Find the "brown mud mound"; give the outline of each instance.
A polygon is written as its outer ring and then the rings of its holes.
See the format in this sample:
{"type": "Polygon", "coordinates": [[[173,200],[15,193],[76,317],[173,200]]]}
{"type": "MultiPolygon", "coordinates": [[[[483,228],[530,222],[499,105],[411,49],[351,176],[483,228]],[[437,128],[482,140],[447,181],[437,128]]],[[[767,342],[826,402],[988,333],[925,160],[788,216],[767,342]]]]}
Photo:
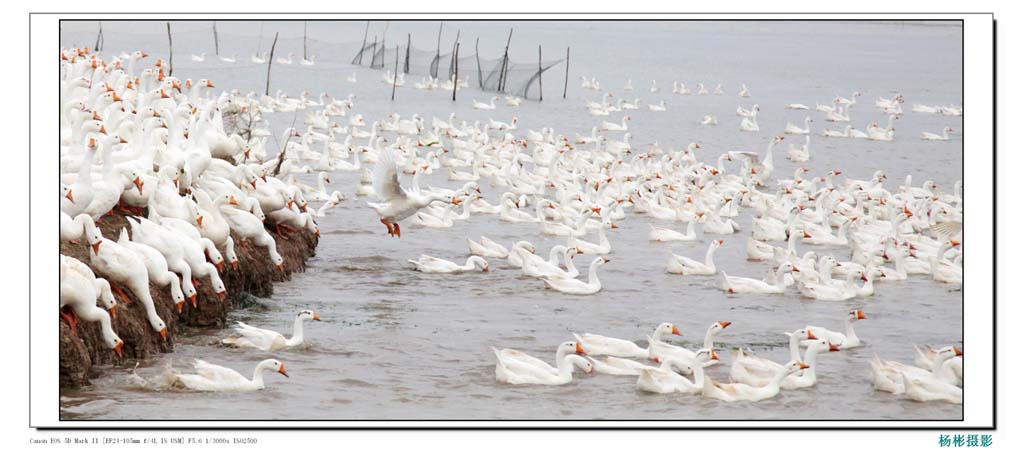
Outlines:
{"type": "MultiPolygon", "coordinates": [[[[124,342],[122,359],[103,344],[98,323],[80,323],[75,334],[65,321],[58,318],[60,325],[60,386],[81,386],[89,383],[93,365],[109,364],[131,366],[139,359],[147,358],[155,354],[172,351],[180,325],[199,327],[224,327],[229,310],[239,306],[243,293],[267,298],[272,295],[273,287],[272,282],[289,281],[291,273],[305,270],[306,260],[314,255],[318,239],[313,233],[303,230],[286,233],[287,239],[269,227],[268,232],[275,238],[278,251],[284,259],[284,272],[273,265],[266,249],[249,244],[243,246],[238,237],[234,235],[235,249],[240,261],[236,269],[225,263],[220,275],[227,291],[226,297],[222,302],[213,290],[208,278],[199,280],[197,307],[186,304],[181,314],[177,312],[168,288],[158,288],[151,283],[150,288],[158,315],[163,319],[169,329],[166,342],[150,325],[141,302],[123,286],[132,303],[126,305],[120,297],[112,325],[114,330],[124,342]]],[[[116,241],[122,228],[130,229],[125,215],[111,214],[103,217],[98,225],[107,241],[116,241]]],[[[89,265],[88,246],[84,240],[79,244],[60,241],[60,254],[73,257],[89,265]]]]}

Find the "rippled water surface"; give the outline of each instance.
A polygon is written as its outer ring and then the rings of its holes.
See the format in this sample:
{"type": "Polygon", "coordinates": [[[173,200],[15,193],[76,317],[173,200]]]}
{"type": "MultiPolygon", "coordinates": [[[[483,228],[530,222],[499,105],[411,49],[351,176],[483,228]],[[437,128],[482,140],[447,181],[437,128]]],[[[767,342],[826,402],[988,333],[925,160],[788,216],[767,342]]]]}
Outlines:
{"type": "MultiPolygon", "coordinates": [[[[324,320],[306,324],[306,347],[272,354],[220,348],[216,342],[230,330],[206,330],[179,337],[174,352],[141,364],[136,373],[146,379],[160,374],[167,362],[185,372],[196,357],[249,373],[257,362],[271,355],[285,362],[292,378],[267,374],[267,390],[247,394],[144,391],[130,385],[127,368],[107,368],[90,388],[63,391],[63,418],[151,419],[960,419],[962,406],[908,401],[872,389],[867,361],[874,354],[911,364],[913,343],[944,345],[962,342],[962,295],[957,286],[942,285],[917,275],[902,283],[880,283],[874,296],[838,303],[802,299],[793,287],[783,295],[727,295],[714,287],[714,277],[681,277],[663,272],[668,251],[701,259],[711,238],[726,240],[716,257],[717,266],[733,275],[762,277],[768,267],[745,260],[745,239],[751,224],[748,210],[738,220],[744,231],[733,236],[702,235],[698,242],[666,244],[648,243],[649,218],[631,215],[609,234],[614,251],[600,273],[603,291],[591,297],[558,294],[495,258],[489,274],[427,275],[412,271],[405,261],[422,253],[463,261],[468,252],[465,239],[485,235],[506,245],[525,238],[544,252],[560,240],[541,235],[535,225],[502,223],[490,215],[477,215],[446,230],[416,228],[406,221],[401,239],[391,239],[364,200],[350,200],[319,220],[323,236],[307,271],[275,286],[274,296],[252,307],[231,312],[230,319],[290,333],[293,314],[313,308],[324,320]],[[857,306],[869,315],[856,328],[866,347],[820,357],[817,387],[783,392],[775,399],[758,403],[725,403],[700,397],[645,394],[636,390],[633,377],[576,374],[577,381],[561,387],[499,385],[495,380],[491,346],[516,348],[553,362],[553,348],[576,332],[591,332],[640,341],[660,322],[677,322],[685,345],[701,344],[705,329],[717,319],[734,322],[717,339],[722,353],[741,346],[779,362],[788,357],[786,332],[810,323],[841,330],[843,313],[857,306]]],[[[886,170],[892,190],[910,173],[916,186],[931,179],[948,191],[962,176],[962,118],[908,112],[911,104],[961,104],[961,28],[956,25],[869,24],[808,22],[559,23],[516,23],[511,57],[534,60],[537,43],[556,56],[572,45],[568,99],[562,100],[563,65],[545,74],[545,101],[488,112],[471,111],[471,100],[491,96],[469,88],[453,104],[449,93],[420,91],[401,87],[393,104],[378,71],[322,62],[313,68],[275,67],[273,86],[296,96],[302,90],[356,96],[356,111],[371,121],[392,112],[444,118],[453,111],[467,121],[519,117],[520,131],[548,126],[572,138],[598,124],[582,105],[596,94],[579,89],[579,75],[594,76],[619,97],[642,98],[643,106],[667,99],[669,112],[632,111],[634,142],[641,150],[655,142],[668,149],[699,141],[698,157],[710,163],[728,149],[762,150],[770,136],[781,133],[787,120],[801,124],[805,112],[782,110],[784,103],[827,103],[837,94],[865,93],[852,113],[855,128],[888,118],[872,106],[875,97],[904,93],[907,113],[897,122],[894,143],[812,138],[811,176],[840,168],[847,177],[868,179],[876,169],[886,170]],[[725,96],[672,96],[671,80],[724,86],[725,96]],[[760,104],[761,133],[739,133],[735,107],[760,104]],[[919,131],[939,132],[946,124],[956,130],[949,143],[919,141],[919,131]],[[704,128],[697,123],[706,114],[717,115],[721,125],[704,128]],[[741,82],[751,87],[752,98],[736,97],[741,82]],[[630,77],[637,90],[630,95],[619,90],[630,77]],[[650,79],[657,79],[661,94],[649,93],[650,79]],[[344,81],[354,71],[359,83],[344,81]]],[[[188,62],[188,52],[212,51],[212,38],[199,31],[201,23],[174,27],[193,31],[175,36],[177,77],[213,78],[218,88],[262,91],[266,69],[188,62]]],[[[166,52],[162,24],[106,24],[106,47],[111,50],[143,48],[157,57],[166,52]]],[[[288,37],[301,36],[301,22],[260,26],[252,23],[220,23],[220,31],[245,60],[276,29],[288,37]]],[[[445,23],[445,49],[458,28],[465,44],[479,35],[481,54],[498,57],[510,24],[497,22],[445,23]]],[[[361,41],[364,22],[343,24],[309,23],[310,35],[333,41],[361,41]]],[[[410,33],[421,47],[432,48],[437,23],[391,23],[389,40],[410,33]]],[[[64,23],[63,44],[92,44],[94,24],[64,23]]],[[[787,178],[797,166],[783,159],[788,137],[775,154],[775,177],[787,178]]],[[[358,173],[335,173],[331,187],[353,195],[358,173]]],[[[293,113],[270,115],[277,132],[292,124],[293,113]]],[[[813,129],[842,127],[813,112],[813,129]]],[[[440,171],[428,178],[430,184],[457,188],[440,171]]],[[[482,182],[484,197],[494,203],[502,191],[482,182]]],[[[714,378],[727,380],[727,357],[725,363],[707,371],[714,378]]],[[[580,255],[575,261],[585,275],[591,257],[580,255]]],[[[849,250],[813,248],[846,259],[849,250]]],[[[300,55],[294,39],[281,43],[300,55]]]]}

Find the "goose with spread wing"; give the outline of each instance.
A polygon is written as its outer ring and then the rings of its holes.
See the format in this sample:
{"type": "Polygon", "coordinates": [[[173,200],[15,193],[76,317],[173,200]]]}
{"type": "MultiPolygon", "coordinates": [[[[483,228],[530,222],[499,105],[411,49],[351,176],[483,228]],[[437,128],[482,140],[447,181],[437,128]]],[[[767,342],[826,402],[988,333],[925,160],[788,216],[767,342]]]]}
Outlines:
{"type": "Polygon", "coordinates": [[[399,222],[411,216],[434,201],[445,201],[456,205],[460,203],[456,196],[449,197],[445,195],[426,195],[415,188],[405,189],[401,187],[398,178],[397,164],[393,152],[385,149],[379,156],[373,172],[373,188],[381,202],[369,202],[368,205],[376,210],[380,217],[380,222],[387,226],[389,235],[401,237],[399,222]]]}

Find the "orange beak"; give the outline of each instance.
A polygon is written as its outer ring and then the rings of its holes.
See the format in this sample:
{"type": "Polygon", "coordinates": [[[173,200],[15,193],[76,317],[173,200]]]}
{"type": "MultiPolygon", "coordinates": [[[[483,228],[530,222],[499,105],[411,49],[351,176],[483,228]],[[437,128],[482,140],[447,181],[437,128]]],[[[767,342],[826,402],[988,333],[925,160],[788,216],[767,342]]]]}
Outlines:
{"type": "Polygon", "coordinates": [[[580,344],[582,343],[576,343],[576,350],[575,350],[577,354],[583,354],[581,355],[587,354],[582,345],[580,344]]]}
{"type": "Polygon", "coordinates": [[[281,272],[285,272],[285,269],[283,264],[279,264],[277,267],[281,272]]]}
{"type": "Polygon", "coordinates": [[[722,329],[726,328],[733,322],[727,321],[719,321],[718,323],[721,325],[722,329]]]}
{"type": "Polygon", "coordinates": [[[290,378],[283,364],[282,364],[278,370],[278,372],[286,377],[290,378]]]}
{"type": "Polygon", "coordinates": [[[810,340],[814,340],[818,339],[812,332],[811,330],[807,330],[807,338],[810,340]]]}
{"type": "Polygon", "coordinates": [[[119,138],[119,142],[123,144],[128,142],[125,138],[121,137],[119,138]]]}
{"type": "Polygon", "coordinates": [[[857,310],[857,319],[865,319],[867,318],[863,312],[861,310],[857,310]]]}
{"type": "MultiPolygon", "coordinates": [[[[106,131],[105,125],[101,125],[99,132],[103,134],[107,134],[107,129],[106,131]]],[[[90,144],[93,143],[93,139],[90,139],[90,144]]]]}
{"type": "Polygon", "coordinates": [[[93,250],[95,254],[98,254],[100,246],[102,242],[102,240],[101,240],[94,243],[91,245],[93,250]]]}
{"type": "Polygon", "coordinates": [[[110,308],[109,307],[108,311],[111,317],[112,318],[116,318],[116,306],[114,306],[110,308]]]}
{"type": "Polygon", "coordinates": [[[672,325],[672,329],[671,332],[673,335],[677,335],[681,336],[682,334],[678,328],[674,325],[672,325]]]}
{"type": "Polygon", "coordinates": [[[833,344],[829,342],[828,343],[829,347],[829,351],[840,351],[839,347],[838,347],[833,344]]]}
{"type": "Polygon", "coordinates": [[[452,199],[451,203],[454,205],[460,205],[461,201],[457,198],[452,198],[452,199]]]}
{"type": "Polygon", "coordinates": [[[218,299],[223,302],[226,297],[226,291],[219,291],[221,292],[217,292],[218,299]]]}
{"type": "Polygon", "coordinates": [[[141,54],[142,58],[148,57],[150,55],[144,51],[141,51],[141,54]]]}
{"type": "Polygon", "coordinates": [[[74,199],[71,190],[69,190],[65,196],[71,203],[74,203],[74,199]]]}
{"type": "Polygon", "coordinates": [[[123,340],[120,340],[113,348],[114,352],[116,353],[119,358],[122,357],[122,349],[124,344],[123,340]]]}
{"type": "Polygon", "coordinates": [[[321,320],[318,314],[314,313],[313,316],[313,320],[315,321],[319,321],[321,320]]]}
{"type": "Polygon", "coordinates": [[[218,261],[215,265],[218,271],[218,272],[222,272],[223,268],[224,260],[218,261]]]}
{"type": "Polygon", "coordinates": [[[961,350],[957,347],[954,346],[953,349],[955,353],[956,356],[962,356],[963,354],[962,350],[961,350]]]}
{"type": "Polygon", "coordinates": [[[232,261],[231,264],[232,269],[237,269],[238,267],[238,261],[236,260],[234,261],[232,261]]]}
{"type": "Polygon", "coordinates": [[[196,219],[198,227],[202,227],[204,217],[202,215],[198,215],[196,219]]]}
{"type": "Polygon", "coordinates": [[[189,299],[193,307],[197,307],[197,294],[193,294],[189,299]]]}
{"type": "Polygon", "coordinates": [[[184,305],[184,301],[183,300],[176,303],[176,307],[177,311],[179,314],[182,313],[184,305]]]}
{"type": "Polygon", "coordinates": [[[239,204],[236,198],[232,195],[231,197],[230,195],[229,203],[232,205],[239,205],[239,204]]]}
{"type": "Polygon", "coordinates": [[[164,328],[162,328],[159,333],[162,339],[165,341],[167,340],[167,331],[166,327],[164,328]]]}
{"type": "Polygon", "coordinates": [[[143,189],[143,183],[139,176],[135,176],[137,177],[133,180],[133,182],[141,196],[143,189]]]}
{"type": "Polygon", "coordinates": [[[954,240],[950,240],[950,244],[954,247],[958,246],[962,243],[961,242],[954,240]]]}
{"type": "Polygon", "coordinates": [[[810,366],[802,362],[799,362],[799,365],[800,369],[806,369],[810,367],[810,366]]]}
{"type": "Polygon", "coordinates": [[[718,360],[720,359],[716,352],[712,350],[711,353],[711,359],[714,360],[718,360]]]}
{"type": "Polygon", "coordinates": [[[793,265],[792,268],[792,270],[796,272],[800,272],[799,268],[793,265]]]}

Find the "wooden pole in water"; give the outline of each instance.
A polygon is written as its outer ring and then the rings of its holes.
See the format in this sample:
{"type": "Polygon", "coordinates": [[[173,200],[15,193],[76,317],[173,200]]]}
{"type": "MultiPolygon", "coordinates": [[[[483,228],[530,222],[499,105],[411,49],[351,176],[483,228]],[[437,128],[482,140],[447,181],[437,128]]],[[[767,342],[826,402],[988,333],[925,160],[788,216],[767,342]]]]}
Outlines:
{"type": "MultiPolygon", "coordinates": [[[[372,48],[372,52],[370,66],[373,69],[376,58],[377,40],[377,36],[375,36],[372,48]]],[[[382,68],[382,63],[381,66],[382,68]]]]}
{"type": "Polygon", "coordinates": [[[482,73],[478,48],[479,38],[476,38],[475,48],[477,67],[478,76],[479,82],[479,86],[482,90],[483,86],[483,82],[482,73]]]}
{"type": "Polygon", "coordinates": [[[168,76],[172,76],[173,70],[173,56],[172,45],[171,28],[170,23],[168,20],[166,24],[167,29],[168,45],[168,55],[169,55],[168,59],[169,61],[168,76]]]}
{"type": "Polygon", "coordinates": [[[396,87],[396,83],[398,79],[398,72],[397,74],[398,68],[399,56],[396,47],[395,57],[395,61],[393,77],[392,86],[391,101],[394,101],[395,97],[396,87]]]}
{"type": "Polygon", "coordinates": [[[307,51],[307,21],[303,21],[303,58],[304,60],[308,60],[307,51]]]}
{"type": "Polygon", "coordinates": [[[360,51],[358,55],[359,56],[358,65],[362,64],[363,55],[366,49],[366,44],[368,36],[368,33],[370,25],[370,21],[367,21],[362,44],[360,51]]]}
{"type": "Polygon", "coordinates": [[[563,96],[563,99],[567,97],[567,92],[569,73],[570,46],[566,50],[566,59],[565,80],[563,96]]]}
{"type": "Polygon", "coordinates": [[[93,49],[97,52],[101,51],[102,39],[103,36],[102,21],[99,21],[99,28],[96,40],[96,42],[93,49]]]}
{"type": "MultiPolygon", "coordinates": [[[[460,39],[460,30],[458,30],[456,34],[456,37],[455,44],[453,44],[452,52],[452,56],[454,56],[455,50],[460,39]]],[[[454,71],[454,69],[456,65],[453,59],[452,60],[449,65],[449,77],[454,71]]]]}
{"type": "Polygon", "coordinates": [[[410,57],[411,39],[411,35],[409,32],[408,36],[404,68],[404,72],[405,74],[409,73],[410,65],[410,61],[409,63],[410,57]]]}
{"type": "Polygon", "coordinates": [[[441,22],[439,28],[437,40],[437,48],[434,60],[432,61],[437,65],[431,64],[430,72],[431,77],[437,78],[439,69],[440,46],[443,27],[443,22],[441,22]]]}
{"type": "Polygon", "coordinates": [[[267,71],[266,82],[265,95],[269,95],[271,65],[272,65],[276,44],[278,38],[279,32],[275,32],[274,38],[270,52],[269,58],[267,60],[267,71]]]}
{"type": "Polygon", "coordinates": [[[213,33],[215,44],[215,53],[218,57],[219,55],[219,41],[217,27],[217,22],[213,20],[213,33]]]}
{"type": "Polygon", "coordinates": [[[452,100],[455,101],[457,92],[458,84],[458,56],[459,52],[460,44],[456,41],[454,53],[453,52],[454,60],[454,80],[453,87],[452,100]]]}
{"type": "Polygon", "coordinates": [[[508,58],[508,54],[511,40],[513,32],[513,28],[510,28],[509,35],[506,43],[506,47],[504,53],[501,70],[499,76],[498,92],[504,92],[505,88],[507,71],[509,62],[508,58]]]}
{"type": "Polygon", "coordinates": [[[543,95],[542,74],[543,70],[542,63],[542,45],[538,45],[538,65],[539,89],[540,93],[539,94],[539,100],[542,101],[543,99],[543,95]]]}

